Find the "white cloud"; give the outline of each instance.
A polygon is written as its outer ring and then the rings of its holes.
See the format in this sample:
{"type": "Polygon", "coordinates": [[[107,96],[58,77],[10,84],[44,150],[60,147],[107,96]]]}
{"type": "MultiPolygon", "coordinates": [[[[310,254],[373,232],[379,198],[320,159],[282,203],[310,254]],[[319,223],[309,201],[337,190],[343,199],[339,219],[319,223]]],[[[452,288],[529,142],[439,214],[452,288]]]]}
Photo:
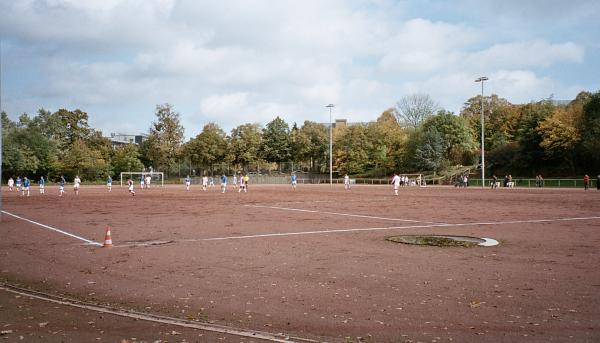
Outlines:
{"type": "Polygon", "coordinates": [[[481,69],[485,68],[492,69],[498,68],[533,67],[549,67],[558,63],[566,62],[581,63],[584,61],[584,49],[582,46],[569,42],[557,44],[552,44],[542,40],[538,40],[531,42],[517,42],[502,44],[496,44],[485,50],[471,54],[466,60],[466,65],[471,65],[481,69]]]}
{"type": "Polygon", "coordinates": [[[232,93],[234,94],[216,95],[211,95],[201,100],[200,105],[200,113],[207,116],[217,117],[222,115],[226,115],[241,108],[246,107],[248,103],[248,93],[232,93]]]}
{"type": "MultiPolygon", "coordinates": [[[[152,120],[154,106],[159,103],[171,102],[181,114],[189,137],[198,133],[205,121],[215,121],[227,129],[247,122],[268,122],[278,114],[290,122],[329,118],[323,106],[334,102],[336,116],[360,121],[373,119],[403,96],[412,93],[428,93],[444,107],[457,111],[464,101],[478,92],[472,80],[483,73],[490,77],[489,90],[512,101],[572,93],[573,83],[560,81],[559,68],[593,66],[585,54],[591,50],[585,42],[544,35],[514,39],[493,35],[504,27],[489,25],[479,27],[471,22],[461,22],[455,18],[413,18],[405,15],[414,4],[389,1],[290,1],[246,0],[219,2],[200,2],[188,0],[124,1],[32,0],[0,3],[0,11],[4,14],[0,29],[3,33],[4,93],[9,93],[8,112],[15,116],[24,111],[34,113],[38,107],[79,107],[98,116],[135,115],[134,120],[152,120]]],[[[114,120],[98,119],[102,124],[117,125],[114,120]]],[[[510,29],[518,31],[520,27],[512,20],[510,29]]]]}

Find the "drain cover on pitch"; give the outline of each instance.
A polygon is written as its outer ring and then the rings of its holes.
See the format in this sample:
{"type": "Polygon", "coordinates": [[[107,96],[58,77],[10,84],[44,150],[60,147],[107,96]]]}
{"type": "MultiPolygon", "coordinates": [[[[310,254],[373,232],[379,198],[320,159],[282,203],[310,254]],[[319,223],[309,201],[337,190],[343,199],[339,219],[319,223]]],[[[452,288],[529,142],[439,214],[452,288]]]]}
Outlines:
{"type": "Polygon", "coordinates": [[[482,238],[466,236],[442,235],[400,235],[386,238],[390,241],[398,243],[418,245],[441,246],[446,247],[446,246],[453,247],[458,246],[463,247],[486,246],[494,246],[499,244],[498,241],[488,238],[482,238]]]}

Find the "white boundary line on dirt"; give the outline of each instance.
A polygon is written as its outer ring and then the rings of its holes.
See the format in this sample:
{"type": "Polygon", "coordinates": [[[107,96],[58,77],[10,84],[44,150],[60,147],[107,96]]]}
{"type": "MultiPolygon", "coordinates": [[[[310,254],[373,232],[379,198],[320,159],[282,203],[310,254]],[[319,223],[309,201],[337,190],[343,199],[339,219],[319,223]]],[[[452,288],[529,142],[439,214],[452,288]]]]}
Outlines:
{"type": "Polygon", "coordinates": [[[85,242],[90,245],[102,246],[102,244],[76,235],[41,223],[22,217],[6,211],[2,210],[1,212],[8,215],[13,217],[33,224],[42,227],[59,233],[85,242]]]}
{"type": "Polygon", "coordinates": [[[474,226],[478,225],[483,226],[503,225],[512,224],[541,223],[564,221],[589,220],[599,220],[600,216],[592,216],[590,217],[580,217],[570,218],[548,219],[520,220],[493,222],[481,222],[450,224],[440,224],[418,225],[403,226],[381,227],[347,229],[337,229],[323,230],[307,231],[283,233],[277,233],[237,236],[230,236],[209,238],[178,240],[174,242],[186,242],[209,241],[245,239],[256,238],[301,235],[338,233],[353,232],[378,231],[400,229],[429,228],[440,227],[451,227],[474,226]]]}
{"type": "Polygon", "coordinates": [[[259,205],[244,205],[247,207],[264,208],[291,211],[326,214],[342,216],[355,217],[373,219],[392,221],[400,221],[418,223],[435,224],[439,224],[448,225],[445,223],[438,223],[434,222],[424,221],[405,219],[393,218],[373,216],[365,215],[351,214],[334,212],[313,210],[302,209],[282,207],[277,206],[259,205]]]}
{"type": "Polygon", "coordinates": [[[227,326],[197,322],[166,316],[142,313],[134,311],[122,310],[114,309],[98,305],[87,304],[83,302],[62,297],[58,297],[36,291],[26,290],[21,288],[0,283],[0,289],[5,291],[24,296],[62,305],[68,306],[124,317],[158,323],[178,326],[207,331],[233,335],[276,342],[283,342],[287,343],[294,342],[319,342],[313,340],[296,337],[289,337],[282,334],[280,335],[259,331],[240,329],[227,326]]]}

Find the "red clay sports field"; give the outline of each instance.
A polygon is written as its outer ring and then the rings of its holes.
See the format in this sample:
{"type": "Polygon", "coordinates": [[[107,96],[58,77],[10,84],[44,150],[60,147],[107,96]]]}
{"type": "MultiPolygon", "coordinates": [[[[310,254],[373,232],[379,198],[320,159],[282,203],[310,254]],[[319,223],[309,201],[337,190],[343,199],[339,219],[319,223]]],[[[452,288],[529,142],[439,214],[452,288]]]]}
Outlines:
{"type": "Polygon", "coordinates": [[[56,187],[48,187],[43,197],[34,189],[29,199],[4,189],[0,247],[0,270],[3,304],[0,308],[0,325],[5,337],[30,341],[116,341],[121,338],[131,341],[245,342],[282,341],[315,342],[497,342],[600,341],[600,191],[577,189],[458,189],[451,187],[403,187],[395,198],[390,186],[356,186],[345,192],[343,186],[301,185],[294,192],[289,185],[250,185],[249,193],[220,193],[217,186],[204,193],[198,185],[186,192],[184,186],[155,187],[130,196],[125,188],[114,187],[110,194],[104,187],[84,186],[77,198],[69,187],[66,196],[60,198],[56,187]],[[494,238],[500,245],[470,248],[410,246],[386,241],[387,237],[402,234],[447,234],[494,238]],[[106,225],[111,227],[114,248],[102,248],[106,225]],[[21,312],[22,301],[34,302],[29,313],[21,312]],[[65,304],[47,303],[46,298],[62,299],[65,304]],[[27,297],[31,289],[39,292],[39,298],[27,297]],[[97,309],[112,309],[100,316],[97,309]],[[73,308],[72,303],[89,306],[73,308]]]}

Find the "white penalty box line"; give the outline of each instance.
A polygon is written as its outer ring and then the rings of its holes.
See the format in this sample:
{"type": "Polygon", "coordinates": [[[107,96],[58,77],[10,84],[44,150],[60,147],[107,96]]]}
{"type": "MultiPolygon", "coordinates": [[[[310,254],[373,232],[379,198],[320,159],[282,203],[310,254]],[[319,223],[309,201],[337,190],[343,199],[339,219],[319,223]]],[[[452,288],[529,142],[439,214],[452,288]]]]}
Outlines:
{"type": "Polygon", "coordinates": [[[583,217],[547,219],[518,220],[494,222],[475,222],[469,223],[447,224],[410,225],[406,226],[375,227],[369,228],[337,229],[318,230],[308,231],[292,232],[284,233],[286,232],[263,234],[236,236],[230,236],[209,238],[197,239],[192,239],[178,240],[178,242],[218,241],[225,240],[246,239],[272,237],[279,237],[300,235],[323,234],[357,232],[380,231],[402,229],[433,228],[438,227],[446,228],[451,227],[482,226],[494,226],[516,224],[530,224],[571,221],[600,220],[600,216],[592,216],[590,217],[583,217]]]}
{"type": "Polygon", "coordinates": [[[102,246],[102,244],[79,236],[65,231],[51,226],[34,221],[17,215],[3,210],[1,212],[5,214],[13,217],[30,223],[52,231],[58,232],[59,233],[84,242],[89,245],[102,246]]]}
{"type": "MultiPolygon", "coordinates": [[[[279,237],[301,235],[338,233],[359,232],[378,231],[402,229],[432,228],[439,227],[454,227],[477,226],[494,226],[516,224],[528,224],[575,221],[600,220],[600,216],[591,216],[587,217],[576,217],[568,218],[546,219],[517,220],[493,222],[479,222],[451,224],[441,223],[437,223],[417,225],[362,228],[317,230],[294,232],[285,232],[261,234],[238,236],[232,236],[192,239],[173,240],[169,243],[184,242],[215,241],[272,237],[279,237]]],[[[102,246],[102,244],[44,224],[2,210],[1,212],[16,218],[82,241],[89,245],[102,246]]]]}
{"type": "Polygon", "coordinates": [[[307,213],[316,213],[321,214],[342,216],[372,219],[391,221],[398,221],[405,222],[420,223],[440,225],[449,225],[446,223],[441,223],[426,221],[397,218],[393,218],[376,216],[342,213],[336,212],[313,210],[303,209],[283,207],[276,206],[260,205],[245,205],[246,207],[263,208],[279,210],[290,211],[302,212],[307,213]]]}

